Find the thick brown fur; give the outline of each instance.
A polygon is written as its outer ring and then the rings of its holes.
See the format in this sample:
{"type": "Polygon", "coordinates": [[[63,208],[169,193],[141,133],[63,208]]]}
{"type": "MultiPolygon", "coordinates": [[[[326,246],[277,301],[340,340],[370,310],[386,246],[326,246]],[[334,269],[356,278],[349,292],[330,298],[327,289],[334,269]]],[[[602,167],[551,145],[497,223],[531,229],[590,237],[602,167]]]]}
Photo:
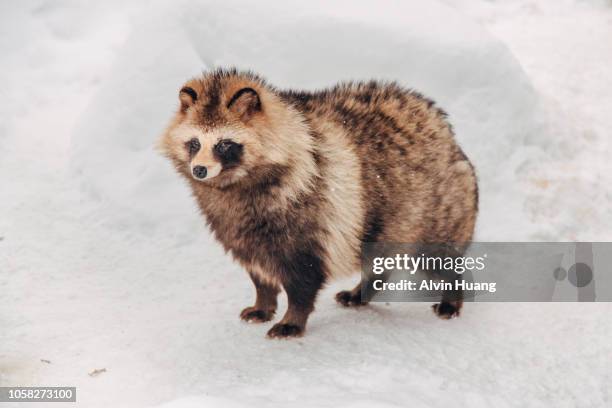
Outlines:
{"type": "MultiPolygon", "coordinates": [[[[242,312],[241,317],[249,321],[268,321],[275,314],[277,293],[283,288],[287,294],[289,306],[286,315],[267,334],[272,337],[301,336],[319,290],[332,277],[359,271],[362,242],[469,243],[472,238],[477,212],[478,195],[476,178],[472,165],[456,143],[445,113],[421,95],[390,82],[345,83],[317,92],[281,91],[269,85],[257,75],[231,70],[217,70],[187,82],[180,92],[180,107],[161,140],[160,147],[189,182],[200,208],[216,238],[249,273],[257,290],[256,304],[242,312]],[[196,167],[207,169],[212,178],[195,179],[196,167]]],[[[462,301],[451,296],[433,309],[441,318],[459,315],[462,301]]],[[[366,304],[368,299],[361,299],[359,285],[353,291],[339,292],[336,300],[345,305],[366,304]]]]}

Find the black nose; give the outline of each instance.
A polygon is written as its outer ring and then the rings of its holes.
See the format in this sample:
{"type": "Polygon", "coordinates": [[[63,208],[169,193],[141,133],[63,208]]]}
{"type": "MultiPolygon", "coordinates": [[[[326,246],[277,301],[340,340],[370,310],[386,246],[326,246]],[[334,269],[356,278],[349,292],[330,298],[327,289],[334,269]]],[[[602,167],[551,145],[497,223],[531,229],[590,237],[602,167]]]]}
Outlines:
{"type": "Polygon", "coordinates": [[[203,166],[195,166],[192,171],[194,176],[199,179],[203,179],[206,177],[207,173],[207,168],[203,166]]]}

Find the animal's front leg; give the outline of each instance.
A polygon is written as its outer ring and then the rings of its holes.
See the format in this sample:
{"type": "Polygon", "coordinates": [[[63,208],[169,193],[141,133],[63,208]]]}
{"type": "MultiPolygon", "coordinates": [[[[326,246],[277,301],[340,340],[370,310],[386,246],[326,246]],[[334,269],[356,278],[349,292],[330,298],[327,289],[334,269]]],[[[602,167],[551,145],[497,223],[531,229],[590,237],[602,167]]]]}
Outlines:
{"type": "Polygon", "coordinates": [[[268,331],[267,335],[272,338],[279,338],[298,337],[303,335],[308,317],[313,310],[317,294],[323,285],[325,278],[322,265],[322,261],[317,257],[309,256],[298,256],[295,264],[288,267],[282,282],[288,298],[288,309],[282,320],[276,324],[268,331]]]}
{"type": "Polygon", "coordinates": [[[277,306],[277,296],[280,290],[278,286],[265,282],[252,272],[248,272],[253,282],[256,289],[256,301],[254,306],[243,309],[240,315],[241,319],[250,322],[265,322],[271,320],[275,313],[277,306]]]}

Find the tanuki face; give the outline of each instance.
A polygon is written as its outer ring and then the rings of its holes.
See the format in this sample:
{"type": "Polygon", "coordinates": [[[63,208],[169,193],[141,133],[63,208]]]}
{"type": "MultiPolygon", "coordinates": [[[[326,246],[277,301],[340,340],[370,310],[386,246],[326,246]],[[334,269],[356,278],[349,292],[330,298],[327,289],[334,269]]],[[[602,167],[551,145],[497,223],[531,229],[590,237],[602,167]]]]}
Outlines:
{"type": "Polygon", "coordinates": [[[219,187],[224,187],[240,181],[267,164],[275,162],[274,149],[270,147],[273,137],[268,130],[259,130],[266,127],[266,110],[259,92],[264,90],[256,83],[247,79],[224,78],[217,75],[188,81],[179,91],[179,109],[161,140],[161,147],[165,154],[170,157],[181,172],[200,182],[219,187]]]}

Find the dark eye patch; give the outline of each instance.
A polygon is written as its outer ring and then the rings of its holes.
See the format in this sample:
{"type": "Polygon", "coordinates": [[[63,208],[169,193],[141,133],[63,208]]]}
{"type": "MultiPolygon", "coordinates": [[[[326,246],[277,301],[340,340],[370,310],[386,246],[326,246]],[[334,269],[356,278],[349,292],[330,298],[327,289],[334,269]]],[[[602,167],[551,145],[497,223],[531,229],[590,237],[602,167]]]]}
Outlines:
{"type": "Polygon", "coordinates": [[[185,143],[186,147],[188,150],[191,156],[195,155],[200,149],[201,145],[198,139],[196,138],[192,138],[191,140],[185,143]]]}
{"type": "Polygon", "coordinates": [[[219,159],[224,168],[234,167],[240,164],[242,156],[243,150],[243,145],[232,141],[228,139],[223,139],[218,142],[214,147],[213,151],[215,156],[219,159]]]}

